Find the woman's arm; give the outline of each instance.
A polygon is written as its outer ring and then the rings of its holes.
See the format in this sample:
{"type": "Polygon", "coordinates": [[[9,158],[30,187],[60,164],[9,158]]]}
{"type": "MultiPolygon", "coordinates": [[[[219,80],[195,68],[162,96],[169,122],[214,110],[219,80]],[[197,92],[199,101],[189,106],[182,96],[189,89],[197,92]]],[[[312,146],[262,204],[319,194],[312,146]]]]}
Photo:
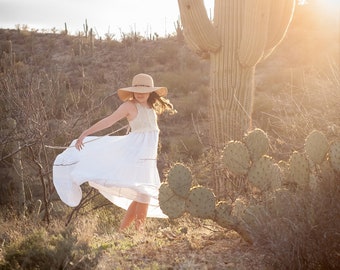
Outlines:
{"type": "Polygon", "coordinates": [[[117,110],[115,111],[110,115],[104,118],[93,125],[89,128],[84,131],[83,132],[79,137],[76,143],[75,147],[79,150],[83,149],[84,143],[83,145],[83,140],[85,137],[102,130],[107,128],[111,126],[120,120],[130,115],[131,108],[131,104],[127,103],[123,103],[123,104],[119,106],[117,110]]]}

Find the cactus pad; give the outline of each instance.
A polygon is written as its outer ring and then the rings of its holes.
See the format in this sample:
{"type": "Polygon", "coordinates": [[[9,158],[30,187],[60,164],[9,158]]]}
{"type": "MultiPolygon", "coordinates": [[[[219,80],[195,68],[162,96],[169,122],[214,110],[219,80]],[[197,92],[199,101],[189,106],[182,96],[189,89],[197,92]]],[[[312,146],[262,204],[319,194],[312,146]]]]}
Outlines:
{"type": "Polygon", "coordinates": [[[335,141],[331,144],[329,152],[329,157],[332,168],[338,173],[340,173],[340,141],[335,141]]]}
{"type": "Polygon", "coordinates": [[[282,160],[278,162],[278,167],[279,165],[282,175],[282,184],[285,184],[285,182],[288,182],[289,178],[289,163],[285,161],[282,160]]]}
{"type": "Polygon", "coordinates": [[[183,215],[185,211],[185,200],[179,196],[176,195],[172,190],[167,183],[162,183],[159,189],[159,203],[160,207],[164,214],[168,216],[170,218],[177,218],[183,215]]]}
{"type": "Polygon", "coordinates": [[[253,164],[250,169],[248,173],[248,178],[250,183],[261,190],[261,191],[265,191],[270,189],[275,190],[281,186],[282,174],[280,168],[274,161],[271,157],[265,155],[255,162],[253,164]]]}
{"type": "Polygon", "coordinates": [[[236,219],[231,214],[232,209],[232,205],[224,201],[220,201],[216,206],[215,211],[215,217],[214,219],[216,223],[225,228],[232,228],[234,227],[236,223],[236,219]]]}
{"type": "Polygon", "coordinates": [[[248,150],[245,144],[241,142],[237,141],[232,141],[228,142],[223,151],[223,155],[222,159],[227,168],[233,173],[237,175],[244,175],[247,173],[250,166],[250,155],[248,150]]]}
{"type": "Polygon", "coordinates": [[[312,173],[310,173],[309,180],[309,187],[310,189],[315,191],[317,189],[318,185],[318,178],[316,174],[312,173]]]}
{"type": "Polygon", "coordinates": [[[248,149],[250,154],[251,159],[253,162],[257,160],[262,156],[266,154],[269,148],[269,140],[267,134],[262,130],[257,128],[247,134],[244,139],[244,142],[248,149]]]}
{"type": "Polygon", "coordinates": [[[238,197],[234,202],[232,205],[233,207],[232,211],[232,215],[236,217],[240,217],[243,213],[246,207],[247,207],[246,200],[241,197],[238,197]]]}
{"type": "Polygon", "coordinates": [[[315,130],[308,135],[305,141],[305,151],[308,156],[313,162],[317,164],[321,164],[323,160],[324,160],[329,148],[329,145],[326,136],[321,132],[315,130]]]}
{"type": "Polygon", "coordinates": [[[333,169],[329,159],[326,159],[320,166],[320,171],[319,175],[321,179],[332,181],[335,179],[336,175],[335,170],[333,169]]]}
{"type": "Polygon", "coordinates": [[[309,184],[309,178],[310,174],[309,169],[309,162],[307,158],[304,154],[294,151],[290,158],[289,163],[289,175],[290,181],[292,181],[298,184],[298,187],[303,188],[307,187],[309,184]]]}
{"type": "Polygon", "coordinates": [[[177,163],[173,166],[172,166],[168,174],[168,183],[170,187],[176,195],[186,198],[188,195],[191,187],[192,181],[192,176],[191,172],[188,167],[180,163],[177,163]]]}
{"type": "Polygon", "coordinates": [[[201,186],[196,186],[198,187],[193,187],[190,191],[187,201],[186,200],[187,206],[187,210],[192,216],[206,219],[211,218],[213,218],[215,213],[215,196],[213,192],[209,189],[201,186]]]}

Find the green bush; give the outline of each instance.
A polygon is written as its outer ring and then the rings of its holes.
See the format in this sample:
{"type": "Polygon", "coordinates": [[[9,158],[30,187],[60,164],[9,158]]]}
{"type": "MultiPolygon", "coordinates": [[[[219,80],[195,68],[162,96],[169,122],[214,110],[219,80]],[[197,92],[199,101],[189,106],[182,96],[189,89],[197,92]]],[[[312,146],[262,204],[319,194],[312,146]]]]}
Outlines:
{"type": "Polygon", "coordinates": [[[67,232],[62,234],[50,235],[45,230],[41,229],[27,236],[20,241],[12,244],[5,248],[4,264],[1,266],[5,269],[64,269],[67,264],[72,260],[72,249],[77,239],[67,232]]]}
{"type": "Polygon", "coordinates": [[[89,246],[89,242],[85,242],[77,238],[77,228],[72,227],[68,227],[68,229],[60,231],[52,230],[53,232],[47,230],[43,228],[38,229],[27,235],[24,235],[21,240],[17,240],[4,248],[3,262],[0,262],[0,268],[5,270],[20,269],[24,270],[39,269],[47,270],[64,269],[80,270],[93,269],[98,263],[97,259],[100,252],[100,250],[94,250],[89,246]]]}

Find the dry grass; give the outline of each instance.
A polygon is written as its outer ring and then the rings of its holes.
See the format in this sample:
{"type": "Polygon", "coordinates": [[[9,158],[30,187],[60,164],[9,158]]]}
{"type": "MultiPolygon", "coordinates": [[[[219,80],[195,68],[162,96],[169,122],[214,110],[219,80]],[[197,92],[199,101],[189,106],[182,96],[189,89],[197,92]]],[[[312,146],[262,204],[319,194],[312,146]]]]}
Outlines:
{"type": "Polygon", "coordinates": [[[340,210],[340,206],[338,202],[340,190],[339,189],[339,184],[340,174],[333,177],[319,179],[317,184],[315,190],[299,190],[295,192],[282,191],[276,194],[275,201],[275,208],[269,206],[261,215],[257,216],[257,222],[253,222],[249,223],[249,229],[254,237],[254,245],[266,254],[265,261],[276,269],[337,269],[340,256],[339,252],[340,248],[340,237],[339,232],[340,218],[338,214],[340,210]]]}
{"type": "Polygon", "coordinates": [[[270,137],[272,146],[271,152],[277,160],[287,160],[290,154],[295,150],[301,150],[304,144],[304,140],[311,131],[316,130],[322,131],[330,141],[340,137],[340,119],[337,107],[340,102],[340,86],[339,67],[333,63],[329,63],[324,69],[318,68],[300,68],[294,71],[290,70],[288,71],[291,77],[290,81],[285,85],[281,85],[282,89],[273,91],[269,88],[273,85],[271,81],[262,86],[266,91],[260,90],[257,94],[254,106],[254,125],[266,131],[270,137]],[[293,81],[293,76],[299,76],[300,80],[299,83],[293,81]]]}
{"type": "Polygon", "coordinates": [[[77,218],[69,227],[65,228],[61,219],[54,219],[48,227],[33,222],[29,218],[24,221],[13,218],[6,222],[6,226],[1,228],[0,234],[3,242],[0,257],[3,261],[0,265],[3,269],[47,269],[46,264],[51,269],[198,269],[264,269],[263,255],[258,253],[255,248],[242,241],[235,232],[226,230],[209,221],[205,221],[184,217],[173,222],[162,220],[148,220],[144,233],[137,233],[131,230],[124,233],[118,233],[116,225],[110,221],[104,220],[100,217],[110,214],[110,209],[102,209],[94,213],[77,218]]]}

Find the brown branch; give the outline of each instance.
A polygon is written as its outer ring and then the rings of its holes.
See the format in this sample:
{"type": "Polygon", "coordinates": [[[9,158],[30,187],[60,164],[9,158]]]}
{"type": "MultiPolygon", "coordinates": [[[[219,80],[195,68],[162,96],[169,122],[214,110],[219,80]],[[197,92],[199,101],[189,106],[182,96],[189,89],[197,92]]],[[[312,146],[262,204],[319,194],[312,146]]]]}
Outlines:
{"type": "Polygon", "coordinates": [[[11,157],[19,152],[26,147],[30,147],[35,144],[37,143],[35,141],[34,143],[26,144],[18,148],[18,149],[11,153],[1,158],[0,161],[1,162],[11,157]]]}
{"type": "Polygon", "coordinates": [[[73,215],[78,213],[81,208],[82,208],[95,197],[99,195],[100,194],[95,194],[92,196],[90,196],[93,192],[96,189],[92,188],[91,188],[89,192],[82,198],[78,206],[75,207],[72,211],[68,217],[66,222],[65,225],[66,227],[70,223],[73,216],[73,215]]]}
{"type": "Polygon", "coordinates": [[[29,149],[31,153],[33,162],[37,165],[39,172],[40,179],[42,184],[44,197],[45,215],[45,217],[48,225],[50,223],[49,208],[48,210],[49,204],[47,197],[46,186],[43,174],[43,166],[36,160],[33,149],[30,145],[29,148],[29,149]]]}

